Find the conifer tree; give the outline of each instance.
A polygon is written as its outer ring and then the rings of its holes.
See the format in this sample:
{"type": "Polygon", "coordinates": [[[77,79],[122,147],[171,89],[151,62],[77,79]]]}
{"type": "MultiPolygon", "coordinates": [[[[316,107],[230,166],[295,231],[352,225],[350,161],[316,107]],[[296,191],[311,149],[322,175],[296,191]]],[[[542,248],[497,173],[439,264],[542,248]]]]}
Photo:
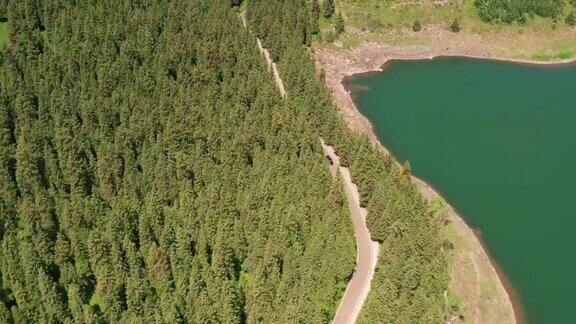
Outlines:
{"type": "Polygon", "coordinates": [[[311,15],[313,20],[318,21],[318,20],[320,17],[320,8],[318,0],[312,0],[311,9],[311,15]]]}
{"type": "Polygon", "coordinates": [[[335,11],[335,7],[334,0],[323,0],[323,13],[325,18],[328,19],[332,17],[335,11]]]}
{"type": "Polygon", "coordinates": [[[567,25],[571,27],[575,27],[576,25],[576,11],[572,10],[569,15],[566,17],[565,21],[567,25]]]}
{"type": "Polygon", "coordinates": [[[340,12],[338,12],[335,22],[335,29],[338,34],[342,34],[345,30],[345,25],[344,20],[340,12]]]}
{"type": "Polygon", "coordinates": [[[450,30],[455,33],[461,32],[460,31],[461,29],[460,24],[458,19],[456,18],[452,23],[450,26],[450,30]]]}

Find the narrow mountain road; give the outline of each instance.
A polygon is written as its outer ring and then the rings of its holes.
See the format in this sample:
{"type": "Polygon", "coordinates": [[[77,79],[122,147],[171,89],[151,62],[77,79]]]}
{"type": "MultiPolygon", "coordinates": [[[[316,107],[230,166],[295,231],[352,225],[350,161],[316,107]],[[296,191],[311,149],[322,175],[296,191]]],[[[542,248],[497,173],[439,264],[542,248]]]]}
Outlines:
{"type": "Polygon", "coordinates": [[[367,211],[360,206],[359,196],[356,185],[352,182],[349,169],[341,166],[339,158],[332,147],[327,145],[321,140],[322,147],[325,155],[331,159],[332,164],[329,169],[334,177],[339,170],[344,186],[345,192],[348,202],[348,206],[355,233],[357,244],[357,262],[355,271],[347,287],[341,302],[338,308],[332,323],[337,324],[346,324],[355,322],[370,290],[371,281],[373,277],[377,261],[379,246],[377,242],[373,242],[366,224],[366,219],[367,211]]]}
{"type": "MultiPolygon", "coordinates": [[[[281,78],[275,62],[272,59],[270,55],[268,50],[263,46],[261,40],[256,36],[257,45],[259,50],[261,54],[265,59],[268,65],[268,71],[272,73],[275,81],[280,92],[282,98],[286,98],[287,94],[284,86],[283,81],[281,78]]],[[[246,10],[239,14],[242,21],[244,27],[247,28],[246,10]]]]}
{"type": "MultiPolygon", "coordinates": [[[[367,211],[360,206],[359,195],[356,185],[352,182],[349,169],[340,166],[340,161],[333,148],[325,144],[321,138],[321,144],[325,155],[331,159],[330,171],[333,176],[340,172],[344,187],[351,219],[352,220],[357,243],[357,263],[355,271],[346,289],[343,297],[332,322],[334,324],[347,324],[355,322],[370,290],[370,286],[375,270],[378,254],[379,246],[377,242],[373,242],[366,224],[366,219],[367,211]]],[[[260,39],[256,37],[257,45],[261,54],[265,59],[268,65],[268,69],[273,75],[282,98],[286,98],[287,94],[284,87],[283,81],[275,64],[271,58],[267,49],[263,47],[260,39]]],[[[247,28],[246,11],[239,14],[244,27],[247,28]]]]}
{"type": "Polygon", "coordinates": [[[282,97],[282,98],[286,98],[286,92],[284,86],[283,81],[280,76],[275,62],[273,62],[267,49],[262,46],[261,40],[257,37],[257,44],[260,51],[266,60],[268,64],[268,66],[269,72],[271,68],[271,70],[278,88],[282,97]]]}

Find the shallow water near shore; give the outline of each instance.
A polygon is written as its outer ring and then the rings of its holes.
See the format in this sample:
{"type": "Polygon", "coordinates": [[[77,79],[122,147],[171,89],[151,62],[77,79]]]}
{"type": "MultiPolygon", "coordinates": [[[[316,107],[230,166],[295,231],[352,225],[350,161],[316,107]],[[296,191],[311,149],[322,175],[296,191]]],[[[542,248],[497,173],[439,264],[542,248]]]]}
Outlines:
{"type": "Polygon", "coordinates": [[[353,90],[357,107],[372,123],[379,140],[402,162],[409,159],[413,173],[435,186],[443,195],[466,219],[471,226],[479,230],[490,253],[513,285],[529,323],[572,323],[576,300],[573,296],[576,286],[573,276],[576,271],[576,240],[573,235],[576,224],[576,168],[576,65],[545,67],[460,58],[442,58],[421,61],[396,61],[386,64],[383,72],[359,75],[346,79],[346,87],[353,90]]]}

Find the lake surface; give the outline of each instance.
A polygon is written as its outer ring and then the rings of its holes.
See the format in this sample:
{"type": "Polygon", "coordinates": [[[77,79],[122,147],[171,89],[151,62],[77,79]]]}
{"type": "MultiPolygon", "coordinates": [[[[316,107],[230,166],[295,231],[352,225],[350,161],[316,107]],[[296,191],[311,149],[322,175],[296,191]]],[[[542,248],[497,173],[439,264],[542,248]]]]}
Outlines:
{"type": "Polygon", "coordinates": [[[465,218],[472,227],[480,230],[490,253],[510,280],[519,297],[529,323],[576,323],[576,66],[546,67],[459,58],[442,58],[428,61],[396,61],[385,65],[384,72],[359,75],[347,80],[347,86],[355,89],[356,103],[363,114],[371,120],[382,143],[389,148],[400,162],[409,160],[414,174],[423,178],[437,188],[443,195],[465,218]]]}

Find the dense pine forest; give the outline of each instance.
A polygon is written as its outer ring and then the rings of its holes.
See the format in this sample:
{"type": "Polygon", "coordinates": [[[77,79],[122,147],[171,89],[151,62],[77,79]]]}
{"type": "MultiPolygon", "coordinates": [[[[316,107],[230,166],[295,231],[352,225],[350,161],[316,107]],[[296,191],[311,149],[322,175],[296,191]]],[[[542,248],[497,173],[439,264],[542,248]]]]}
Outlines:
{"type": "Polygon", "coordinates": [[[382,251],[372,291],[361,315],[362,322],[403,322],[438,323],[443,321],[448,272],[437,229],[438,223],[405,170],[398,168],[391,157],[375,150],[366,137],[350,133],[340,117],[308,52],[316,16],[307,0],[250,0],[247,13],[250,29],[242,28],[235,1],[119,0],[66,1],[24,0],[0,3],[9,25],[7,46],[0,53],[0,322],[245,322],[330,322],[353,269],[356,256],[354,238],[340,183],[330,177],[318,138],[331,142],[351,170],[369,214],[369,226],[382,251]],[[277,61],[289,95],[282,100],[254,42],[258,35],[277,61]]]}
{"type": "Polygon", "coordinates": [[[281,100],[250,35],[243,30],[235,12],[223,1],[12,1],[9,8],[10,46],[1,56],[0,129],[0,215],[1,261],[0,322],[130,321],[141,322],[329,322],[356,259],[354,240],[340,186],[329,177],[316,134],[320,121],[300,103],[281,100]]]}

